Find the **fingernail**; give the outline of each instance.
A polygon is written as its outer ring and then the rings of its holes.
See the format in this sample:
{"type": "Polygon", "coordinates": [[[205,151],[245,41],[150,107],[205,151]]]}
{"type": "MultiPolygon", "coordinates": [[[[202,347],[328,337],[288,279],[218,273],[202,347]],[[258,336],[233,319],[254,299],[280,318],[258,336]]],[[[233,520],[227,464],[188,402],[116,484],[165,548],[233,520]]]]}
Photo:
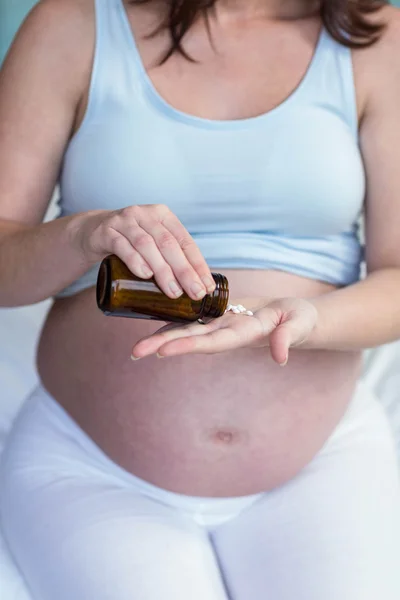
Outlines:
{"type": "Polygon", "coordinates": [[[207,276],[206,276],[202,278],[202,280],[208,292],[210,293],[214,291],[216,286],[215,282],[211,277],[207,276]]]}
{"type": "Polygon", "coordinates": [[[141,359],[141,357],[136,357],[133,355],[131,355],[131,359],[132,361],[136,361],[141,359]]]}
{"type": "Polygon", "coordinates": [[[202,285],[200,283],[196,282],[191,286],[191,290],[197,299],[201,299],[206,295],[206,291],[202,285]]]}
{"type": "Polygon", "coordinates": [[[173,295],[177,297],[181,296],[183,294],[183,290],[180,287],[175,281],[171,281],[169,285],[169,287],[173,295]]]}
{"type": "Polygon", "coordinates": [[[162,354],[157,353],[156,357],[161,359],[166,357],[161,355],[162,354]]]}
{"type": "Polygon", "coordinates": [[[282,367],[285,367],[287,365],[288,361],[288,356],[287,354],[286,359],[283,363],[280,363],[281,368],[282,367]]]}
{"type": "Polygon", "coordinates": [[[142,270],[143,275],[146,277],[152,277],[153,275],[153,273],[147,266],[143,265],[141,270],[142,270]]]}

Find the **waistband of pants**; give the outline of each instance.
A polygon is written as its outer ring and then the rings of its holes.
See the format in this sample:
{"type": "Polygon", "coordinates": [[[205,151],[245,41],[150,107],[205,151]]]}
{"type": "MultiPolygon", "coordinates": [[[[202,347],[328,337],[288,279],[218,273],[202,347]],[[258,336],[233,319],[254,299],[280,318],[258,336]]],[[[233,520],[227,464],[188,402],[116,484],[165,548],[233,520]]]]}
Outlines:
{"type": "Polygon", "coordinates": [[[52,428],[58,428],[58,437],[62,436],[66,439],[65,443],[69,445],[68,452],[69,457],[74,461],[74,456],[82,462],[82,452],[86,464],[96,467],[96,472],[102,471],[105,476],[116,478],[119,482],[133,490],[165,505],[172,506],[184,511],[215,515],[224,515],[228,518],[243,511],[263,496],[263,492],[256,494],[237,497],[212,497],[192,496],[173,492],[159,487],[131,473],[120,466],[111,459],[107,455],[73,419],[67,412],[42,386],[38,386],[33,393],[28,402],[41,412],[41,418],[45,418],[50,421],[52,428]]]}
{"type": "MultiPolygon", "coordinates": [[[[159,487],[127,471],[112,460],[73,419],[68,413],[42,386],[38,386],[31,395],[22,412],[33,410],[34,418],[39,419],[40,427],[46,427],[42,432],[46,446],[46,452],[52,453],[52,443],[54,455],[62,456],[63,467],[86,470],[105,480],[112,480],[162,504],[174,507],[187,513],[208,515],[225,515],[227,519],[241,512],[264,496],[266,492],[238,497],[200,497],[176,493],[159,487]]],[[[383,409],[365,383],[360,380],[343,417],[322,449],[313,460],[318,461],[324,454],[335,450],[336,444],[340,443],[341,437],[351,435],[359,428],[363,428],[363,423],[379,420],[379,412],[383,413],[383,409]]]]}

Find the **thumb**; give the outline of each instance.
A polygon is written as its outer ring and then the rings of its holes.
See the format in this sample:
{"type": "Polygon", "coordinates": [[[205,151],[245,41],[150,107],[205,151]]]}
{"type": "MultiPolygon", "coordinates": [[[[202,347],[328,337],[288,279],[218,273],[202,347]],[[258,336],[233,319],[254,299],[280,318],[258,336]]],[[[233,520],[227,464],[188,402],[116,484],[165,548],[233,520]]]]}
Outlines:
{"type": "Polygon", "coordinates": [[[289,354],[289,347],[298,346],[306,340],[312,331],[315,324],[314,320],[310,318],[310,314],[306,311],[293,311],[286,315],[281,322],[269,336],[269,343],[271,355],[274,361],[283,366],[287,365],[289,354]]]}
{"type": "Polygon", "coordinates": [[[282,323],[270,334],[269,339],[269,346],[271,355],[273,360],[281,366],[285,366],[287,364],[289,355],[289,348],[291,344],[291,335],[290,328],[287,323],[282,323]]]}

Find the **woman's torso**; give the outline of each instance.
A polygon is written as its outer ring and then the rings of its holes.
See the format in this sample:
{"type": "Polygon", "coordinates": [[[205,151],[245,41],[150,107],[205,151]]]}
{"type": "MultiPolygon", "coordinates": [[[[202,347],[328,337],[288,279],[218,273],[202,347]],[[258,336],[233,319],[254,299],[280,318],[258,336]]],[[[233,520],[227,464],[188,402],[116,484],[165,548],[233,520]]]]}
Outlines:
{"type": "MultiPolygon", "coordinates": [[[[289,479],[307,463],[326,440],[346,408],[359,373],[359,356],[351,353],[292,350],[288,366],[282,368],[271,361],[267,349],[247,349],[211,356],[196,356],[168,359],[148,358],[134,363],[130,360],[131,348],[137,339],[154,331],[160,324],[134,320],[106,318],[97,309],[93,290],[89,289],[70,299],[59,300],[52,309],[42,337],[39,354],[39,369],[45,386],[111,458],[131,472],[165,488],[192,495],[225,496],[248,494],[274,487],[289,479]]],[[[227,272],[232,290],[242,298],[251,285],[252,296],[273,294],[313,296],[326,290],[326,286],[283,273],[248,271],[244,272],[227,272]]]]}
{"type": "MultiPolygon", "coordinates": [[[[339,352],[292,350],[288,367],[281,369],[272,362],[266,349],[248,349],[212,356],[196,356],[167,359],[150,358],[133,364],[130,360],[131,349],[136,340],[157,328],[156,324],[133,320],[106,318],[96,308],[93,287],[71,297],[56,300],[44,329],[39,349],[39,371],[45,386],[76,420],[111,457],[130,471],[163,487],[194,495],[238,495],[252,493],[279,485],[294,475],[312,458],[333,430],[350,400],[359,371],[359,354],[339,352]]],[[[249,62],[241,60],[240,35],[233,50],[227,41],[227,52],[232,53],[234,69],[208,56],[203,35],[194,32],[188,43],[195,53],[207,56],[203,67],[194,67],[178,59],[149,71],[153,82],[162,97],[185,114],[190,113],[211,119],[234,119],[252,117],[274,107],[286,97],[287,120],[281,103],[281,125],[271,129],[267,142],[279,148],[279,136],[288,134],[282,130],[282,121],[290,122],[294,106],[291,91],[300,81],[311,58],[320,25],[312,18],[292,25],[274,25],[271,34],[274,44],[257,41],[248,46],[249,62]],[[286,67],[277,78],[273,45],[290,37],[295,51],[285,52],[280,62],[286,67]],[[260,50],[265,53],[265,68],[259,63],[260,50]],[[223,74],[227,85],[215,84],[223,74]],[[233,88],[236,78],[245,84],[233,88]],[[249,63],[258,71],[249,73],[249,63]]],[[[229,277],[232,298],[275,296],[311,297],[334,290],[335,283],[324,283],[313,278],[266,268],[259,270],[240,268],[233,270],[219,269],[229,277]]],[[[297,207],[293,196],[287,206],[276,205],[288,216],[294,235],[301,237],[302,228],[308,228],[315,212],[318,216],[313,231],[320,224],[323,229],[316,234],[336,235],[330,228],[338,213],[348,219],[347,209],[357,214],[357,201],[350,207],[343,200],[339,181],[337,206],[332,206],[331,189],[335,182],[327,172],[326,209],[315,203],[307,218],[307,203],[297,207]]],[[[157,147],[157,136],[152,129],[155,153],[151,159],[159,179],[161,170],[165,183],[166,203],[174,210],[174,188],[170,188],[163,162],[165,147],[157,147]]],[[[117,153],[109,181],[99,168],[97,190],[118,196],[119,158],[117,153]]],[[[136,178],[131,197],[124,204],[151,202],[151,194],[144,199],[140,192],[141,180],[136,178]]],[[[136,8],[134,27],[137,39],[142,39],[139,24],[147,25],[148,13],[136,8]]],[[[161,48],[147,40],[140,43],[141,54],[146,58],[161,48]]],[[[291,138],[313,158],[318,156],[295,131],[291,138]]],[[[319,177],[318,169],[302,160],[309,190],[311,174],[319,177]]],[[[340,166],[335,178],[346,177],[343,164],[330,157],[333,171],[340,166]]],[[[110,150],[97,144],[96,154],[100,165],[110,150]]],[[[315,108],[309,115],[310,126],[322,126],[315,108]]],[[[213,157],[212,174],[218,173],[218,157],[213,157]]],[[[81,210],[94,208],[87,188],[88,207],[78,206],[81,210]]],[[[197,208],[200,222],[204,215],[210,207],[197,208]]],[[[87,102],[83,101],[77,121],[82,119],[87,102]]],[[[294,175],[290,161],[287,166],[288,180],[294,175]]],[[[137,153],[140,149],[137,138],[131,144],[137,153]]],[[[298,197],[304,201],[300,177],[298,197]]],[[[350,154],[354,160],[356,145],[351,144],[350,154]]],[[[80,141],[82,128],[70,147],[80,141]]],[[[260,40],[266,39],[265,31],[260,29],[260,40]]],[[[344,141],[351,136],[351,125],[344,141]]],[[[325,172],[329,170],[329,162],[324,165],[325,172]]]]}

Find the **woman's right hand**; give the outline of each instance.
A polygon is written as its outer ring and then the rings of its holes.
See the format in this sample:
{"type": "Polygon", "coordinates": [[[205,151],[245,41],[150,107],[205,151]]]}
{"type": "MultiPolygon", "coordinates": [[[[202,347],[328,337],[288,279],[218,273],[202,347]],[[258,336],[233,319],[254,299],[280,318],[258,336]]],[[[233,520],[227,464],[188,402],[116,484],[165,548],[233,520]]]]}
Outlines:
{"type": "Polygon", "coordinates": [[[216,287],[208,266],[194,240],[176,216],[164,205],[136,205],[113,211],[95,211],[77,215],[74,230],[74,240],[87,263],[92,264],[100,261],[109,254],[116,254],[136,276],[147,279],[153,276],[163,292],[172,298],[177,298],[185,291],[193,300],[200,299],[207,293],[212,293],[216,287]]]}

